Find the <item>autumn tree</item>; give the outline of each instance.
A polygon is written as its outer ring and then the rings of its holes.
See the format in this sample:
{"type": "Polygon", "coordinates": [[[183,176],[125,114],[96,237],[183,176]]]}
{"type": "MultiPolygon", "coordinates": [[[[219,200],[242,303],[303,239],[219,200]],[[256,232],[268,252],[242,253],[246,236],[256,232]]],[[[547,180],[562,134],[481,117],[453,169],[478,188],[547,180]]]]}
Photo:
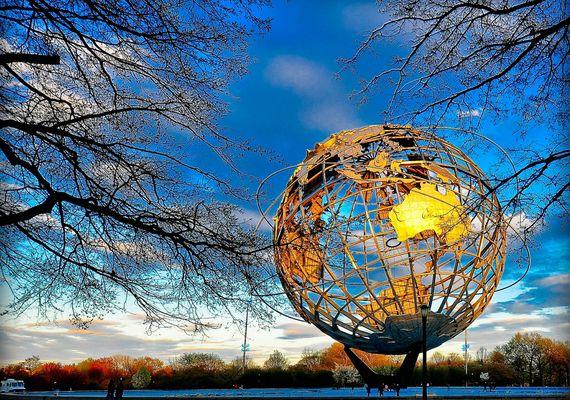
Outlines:
{"type": "Polygon", "coordinates": [[[460,354],[455,352],[452,352],[447,355],[446,359],[446,363],[449,365],[454,366],[463,366],[464,364],[464,359],[460,354]]]}
{"type": "Polygon", "coordinates": [[[515,378],[518,384],[541,385],[558,385],[567,383],[569,368],[569,358],[570,348],[567,344],[555,341],[545,337],[536,332],[527,332],[523,333],[518,333],[504,345],[497,347],[504,358],[504,363],[510,367],[514,372],[515,378]]]}
{"type": "Polygon", "coordinates": [[[164,367],[164,363],[162,360],[148,356],[140,357],[134,359],[133,365],[137,370],[144,367],[146,369],[152,374],[154,372],[159,370],[164,367]]]}
{"type": "Polygon", "coordinates": [[[400,365],[402,361],[403,357],[399,356],[393,356],[382,354],[369,353],[361,350],[356,350],[355,353],[368,365],[373,368],[378,372],[389,375],[395,372],[400,365]]]}
{"type": "Polygon", "coordinates": [[[149,356],[140,357],[136,358],[126,355],[115,355],[110,357],[111,361],[115,368],[119,370],[123,376],[131,376],[136,373],[139,369],[143,367],[147,369],[151,374],[163,368],[164,366],[164,362],[157,358],[153,358],[149,356]]]}
{"type": "Polygon", "coordinates": [[[54,382],[57,382],[57,387],[61,389],[66,389],[72,386],[74,382],[74,376],[73,371],[67,368],[60,363],[52,362],[43,363],[43,364],[37,368],[34,374],[39,377],[44,385],[53,385],[54,382]]]}
{"type": "Polygon", "coordinates": [[[211,353],[185,353],[175,358],[172,364],[175,370],[178,369],[195,369],[206,372],[214,372],[222,370],[225,366],[225,364],[222,359],[218,355],[211,353]]]}
{"type": "Polygon", "coordinates": [[[151,374],[148,369],[146,369],[143,365],[132,377],[132,384],[133,388],[138,389],[143,389],[147,387],[148,387],[151,382],[151,374]]]}
{"type": "Polygon", "coordinates": [[[301,359],[297,362],[296,367],[301,368],[307,371],[317,371],[323,369],[323,351],[316,351],[309,349],[304,349],[301,356],[301,359]]]}
{"type": "Polygon", "coordinates": [[[33,355],[33,356],[26,358],[20,365],[25,369],[31,372],[38,368],[42,364],[38,355],[33,355]]]}
{"type": "Polygon", "coordinates": [[[352,363],[344,350],[344,345],[338,342],[334,342],[332,345],[324,349],[322,353],[322,363],[324,367],[330,370],[334,370],[335,366],[351,366],[352,363]]]}
{"type": "Polygon", "coordinates": [[[105,357],[96,359],[90,358],[84,360],[77,364],[77,369],[85,375],[89,381],[100,384],[105,379],[122,377],[125,371],[121,371],[115,363],[112,357],[105,357]]]}
{"type": "Polygon", "coordinates": [[[547,362],[543,376],[546,378],[545,384],[551,386],[567,386],[570,381],[570,347],[567,343],[563,343],[555,341],[551,341],[545,349],[547,362]]]}
{"type": "Polygon", "coordinates": [[[355,367],[351,366],[342,365],[338,365],[333,371],[333,377],[337,386],[342,387],[349,386],[353,387],[361,383],[361,378],[358,372],[355,367]]]}
{"type": "MultiPolygon", "coordinates": [[[[396,369],[400,362],[394,357],[381,354],[375,354],[362,351],[357,349],[353,349],[356,354],[368,365],[379,373],[390,374],[396,369]]],[[[323,368],[332,371],[337,366],[351,366],[353,365],[351,361],[348,357],[344,349],[344,345],[338,342],[335,342],[321,352],[321,363],[323,368]]]]}
{"type": "MultiPolygon", "coordinates": [[[[489,1],[468,0],[459,2],[452,0],[380,0],[377,7],[383,22],[372,29],[351,56],[341,61],[344,68],[356,71],[364,83],[357,94],[363,102],[375,96],[387,99],[384,110],[386,121],[436,126],[448,124],[476,130],[486,121],[518,119],[521,123],[510,132],[521,146],[513,146],[510,150],[515,157],[515,171],[499,166],[491,175],[492,190],[503,193],[507,207],[524,205],[524,212],[533,221],[522,228],[523,234],[538,227],[551,206],[565,215],[569,185],[566,173],[570,154],[568,147],[568,56],[570,52],[568,31],[570,24],[565,2],[553,0],[489,1]],[[539,132],[543,147],[525,141],[525,135],[531,129],[539,132]],[[386,50],[396,40],[399,53],[393,58],[386,57],[386,50]],[[373,64],[385,66],[380,69],[369,68],[373,64]],[[381,64],[374,58],[382,57],[381,64]]],[[[465,149],[476,150],[473,143],[481,143],[480,138],[463,134],[465,149]]],[[[480,150],[487,147],[488,143],[484,142],[480,150]]]]}
{"type": "Polygon", "coordinates": [[[436,365],[440,365],[445,363],[446,359],[445,355],[442,353],[438,351],[435,351],[430,357],[430,362],[436,365]]]}
{"type": "MultiPolygon", "coordinates": [[[[204,315],[233,317],[245,307],[254,283],[259,291],[272,291],[273,280],[267,278],[266,240],[244,223],[240,208],[234,204],[248,195],[237,188],[242,176],[232,159],[254,148],[217,127],[217,121],[227,110],[223,100],[229,82],[247,72],[246,47],[251,36],[268,29],[268,21],[257,16],[266,0],[216,2],[207,0],[193,1],[32,1],[6,0],[0,7],[0,29],[4,37],[0,44],[0,264],[4,282],[12,296],[2,313],[16,316],[33,307],[40,317],[55,318],[66,312],[79,327],[133,303],[145,312],[150,326],[177,326],[189,331],[199,331],[218,325],[203,319],[204,315]]],[[[255,301],[249,314],[262,320],[271,319],[268,311],[255,301]]]]}
{"type": "Polygon", "coordinates": [[[275,350],[268,358],[264,363],[263,366],[265,369],[274,370],[285,370],[289,364],[289,362],[282,352],[275,350]]]}

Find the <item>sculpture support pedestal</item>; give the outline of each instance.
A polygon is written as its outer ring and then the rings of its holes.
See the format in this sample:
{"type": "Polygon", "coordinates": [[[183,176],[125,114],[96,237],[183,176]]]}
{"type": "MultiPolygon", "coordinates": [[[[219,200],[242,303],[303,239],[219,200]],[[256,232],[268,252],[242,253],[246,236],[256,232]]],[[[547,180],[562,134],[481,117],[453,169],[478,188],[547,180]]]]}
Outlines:
{"type": "Polygon", "coordinates": [[[365,383],[371,388],[376,388],[386,384],[391,385],[397,384],[402,388],[407,387],[411,380],[413,371],[420,353],[420,349],[413,349],[406,354],[405,358],[398,371],[395,375],[382,375],[375,372],[361,359],[353,351],[350,347],[345,346],[344,351],[360,374],[365,383]]]}

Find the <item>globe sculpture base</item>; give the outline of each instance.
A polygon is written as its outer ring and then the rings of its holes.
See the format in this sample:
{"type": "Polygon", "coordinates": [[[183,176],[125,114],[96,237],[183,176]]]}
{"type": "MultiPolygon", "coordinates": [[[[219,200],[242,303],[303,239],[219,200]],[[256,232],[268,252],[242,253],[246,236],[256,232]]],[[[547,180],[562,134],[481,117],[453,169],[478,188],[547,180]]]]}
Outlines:
{"type": "Polygon", "coordinates": [[[388,385],[392,386],[398,384],[400,388],[407,388],[411,380],[412,374],[416,364],[419,355],[421,351],[421,345],[408,351],[398,371],[395,375],[383,375],[375,372],[361,359],[354,353],[350,347],[345,345],[344,350],[347,355],[361,376],[366,385],[370,388],[378,388],[384,385],[388,385]]]}
{"type": "MultiPolygon", "coordinates": [[[[394,315],[386,317],[383,331],[371,333],[366,340],[356,337],[339,330],[335,330],[335,324],[331,327],[317,319],[312,319],[312,323],[325,333],[334,339],[352,348],[356,348],[363,351],[377,354],[398,355],[407,354],[410,348],[421,342],[421,316],[419,312],[414,314],[394,315]]],[[[462,331],[455,320],[445,314],[429,311],[427,321],[427,349],[430,350],[439,346],[462,331]]]]}

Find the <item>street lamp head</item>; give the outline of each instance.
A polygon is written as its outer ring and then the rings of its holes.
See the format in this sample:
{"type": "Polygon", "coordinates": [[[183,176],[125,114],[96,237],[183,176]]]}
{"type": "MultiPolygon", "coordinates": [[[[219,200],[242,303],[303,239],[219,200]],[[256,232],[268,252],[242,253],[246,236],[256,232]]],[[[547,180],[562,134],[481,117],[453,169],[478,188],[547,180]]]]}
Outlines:
{"type": "Polygon", "coordinates": [[[427,305],[424,304],[420,306],[421,312],[422,317],[427,317],[428,311],[429,309],[427,305]]]}

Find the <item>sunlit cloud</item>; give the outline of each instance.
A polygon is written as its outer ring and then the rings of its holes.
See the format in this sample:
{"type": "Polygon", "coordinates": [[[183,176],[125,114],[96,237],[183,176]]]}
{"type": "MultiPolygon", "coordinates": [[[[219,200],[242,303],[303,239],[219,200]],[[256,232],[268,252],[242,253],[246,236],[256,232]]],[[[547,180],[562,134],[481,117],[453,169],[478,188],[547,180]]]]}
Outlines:
{"type": "Polygon", "coordinates": [[[526,326],[522,328],[523,333],[524,332],[551,332],[551,329],[547,327],[541,326],[526,326]]]}
{"type": "Polygon", "coordinates": [[[288,322],[276,326],[276,328],[282,330],[281,339],[288,340],[293,340],[311,338],[319,337],[322,338],[326,338],[326,336],[315,327],[307,323],[295,322],[288,322]]]}
{"type": "Polygon", "coordinates": [[[540,286],[552,287],[560,285],[570,285],[570,274],[562,274],[560,275],[556,275],[540,279],[536,281],[537,285],[540,286]]]}
{"type": "Polygon", "coordinates": [[[521,324],[526,323],[532,321],[539,321],[545,318],[539,315],[527,314],[515,314],[500,312],[496,313],[484,315],[477,319],[470,327],[475,328],[485,325],[503,325],[521,324]]]}

